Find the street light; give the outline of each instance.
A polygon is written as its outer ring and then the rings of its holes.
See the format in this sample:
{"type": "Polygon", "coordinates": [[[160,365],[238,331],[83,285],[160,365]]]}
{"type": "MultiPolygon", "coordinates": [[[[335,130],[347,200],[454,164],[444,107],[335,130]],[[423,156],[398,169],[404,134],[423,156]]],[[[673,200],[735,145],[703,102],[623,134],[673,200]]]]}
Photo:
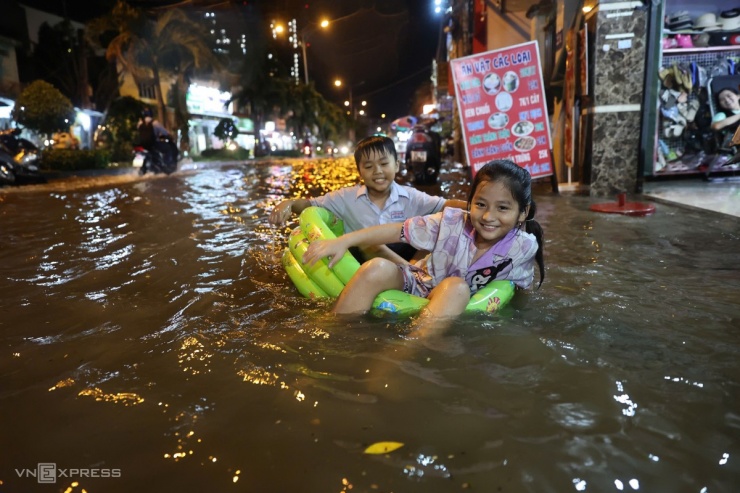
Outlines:
{"type": "MultiPolygon", "coordinates": [[[[362,108],[357,113],[353,103],[352,86],[348,84],[348,100],[344,100],[344,106],[349,108],[347,114],[352,114],[354,117],[356,113],[363,115],[366,113],[362,108]]],[[[336,87],[340,87],[344,84],[341,79],[335,79],[334,84],[336,87]]],[[[361,106],[366,107],[367,105],[367,101],[363,100],[360,103],[361,106]]],[[[363,80],[358,86],[365,82],[363,80]]]]}
{"type": "MultiPolygon", "coordinates": [[[[348,96],[348,100],[344,100],[344,106],[347,107],[347,115],[350,115],[352,120],[352,124],[350,128],[350,140],[354,142],[355,138],[355,121],[358,114],[361,116],[365,116],[365,110],[362,108],[358,111],[354,104],[351,84],[347,84],[348,96]]],[[[342,87],[343,83],[341,79],[335,79],[334,84],[337,88],[342,87]]],[[[363,108],[367,106],[367,101],[363,100],[359,103],[363,108]]],[[[356,85],[357,86],[361,85],[365,82],[363,81],[356,85]]]]}
{"type": "MultiPolygon", "coordinates": [[[[297,28],[297,23],[296,19],[292,19],[289,23],[289,32],[293,34],[287,39],[292,43],[294,48],[296,48],[300,45],[302,52],[304,71],[304,80],[306,85],[308,85],[309,81],[307,55],[306,49],[307,45],[305,40],[307,31],[314,26],[318,26],[322,29],[326,29],[330,24],[329,20],[323,19],[317,24],[310,24],[300,29],[297,28]]],[[[273,22],[272,26],[273,38],[280,36],[285,32],[285,28],[280,24],[273,22]]]]}

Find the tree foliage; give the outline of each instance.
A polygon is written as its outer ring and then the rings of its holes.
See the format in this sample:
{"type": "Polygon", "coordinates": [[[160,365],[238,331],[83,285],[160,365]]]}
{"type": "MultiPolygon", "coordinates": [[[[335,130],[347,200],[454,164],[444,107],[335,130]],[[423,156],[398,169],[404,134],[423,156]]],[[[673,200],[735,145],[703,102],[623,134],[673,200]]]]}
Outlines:
{"type": "Polygon", "coordinates": [[[86,93],[86,88],[80,85],[87,85],[87,81],[83,79],[81,70],[79,48],[74,28],[69,20],[64,20],[52,26],[46,22],[42,23],[38,32],[38,42],[32,57],[34,63],[35,73],[39,78],[48,82],[56,87],[77,105],[84,106],[80,96],[86,93]]]}
{"type": "Polygon", "coordinates": [[[213,134],[217,137],[223,141],[230,141],[236,138],[239,132],[239,131],[234,122],[231,118],[222,118],[214,129],[213,134]]]}
{"type": "Polygon", "coordinates": [[[36,80],[23,90],[16,101],[12,114],[13,119],[20,124],[41,134],[49,135],[61,131],[67,131],[75,118],[75,111],[71,101],[52,85],[42,80],[36,80]]]}
{"type": "Polygon", "coordinates": [[[185,90],[195,70],[216,70],[220,68],[220,62],[209,46],[206,33],[202,26],[189,18],[181,9],[169,9],[154,20],[148,19],[141,10],[135,9],[123,1],[119,0],[109,15],[94,20],[88,23],[88,37],[93,45],[106,47],[106,57],[117,62],[123,70],[129,73],[138,81],[150,81],[154,87],[158,111],[158,118],[163,124],[167,125],[165,100],[161,88],[161,72],[166,71],[175,75],[177,80],[174,103],[178,117],[177,127],[186,130],[188,118],[185,102],[185,90]]]}
{"type": "Polygon", "coordinates": [[[265,57],[263,64],[246,66],[241,75],[241,89],[235,93],[232,99],[242,106],[249,107],[251,115],[255,122],[256,128],[262,128],[265,121],[271,117],[286,118],[286,127],[297,135],[317,134],[326,139],[336,138],[346,127],[348,123],[343,110],[336,105],[327,101],[315,88],[313,84],[298,83],[280,73],[280,68],[270,64],[265,57]]]}
{"type": "Polygon", "coordinates": [[[133,145],[138,138],[138,129],[137,125],[142,111],[146,106],[143,102],[131,97],[127,96],[118,98],[111,103],[107,112],[104,127],[96,139],[99,146],[110,150],[112,159],[116,161],[123,161],[131,158],[133,145]]]}

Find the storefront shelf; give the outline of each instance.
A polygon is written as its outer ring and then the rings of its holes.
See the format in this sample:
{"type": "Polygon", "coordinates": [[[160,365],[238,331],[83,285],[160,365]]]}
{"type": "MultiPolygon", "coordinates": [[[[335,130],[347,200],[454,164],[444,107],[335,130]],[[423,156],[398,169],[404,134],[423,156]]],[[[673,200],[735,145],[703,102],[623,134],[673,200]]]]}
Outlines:
{"type": "Polygon", "coordinates": [[[735,51],[740,51],[740,45],[734,45],[730,46],[701,47],[687,48],[675,48],[667,49],[663,50],[663,54],[686,54],[708,52],[735,51]]]}

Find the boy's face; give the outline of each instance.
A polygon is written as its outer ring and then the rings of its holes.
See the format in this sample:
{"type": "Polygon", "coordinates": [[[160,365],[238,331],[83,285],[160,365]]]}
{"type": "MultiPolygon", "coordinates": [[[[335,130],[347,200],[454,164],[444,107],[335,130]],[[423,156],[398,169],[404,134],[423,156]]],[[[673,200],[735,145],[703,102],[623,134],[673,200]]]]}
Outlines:
{"type": "Polygon", "coordinates": [[[380,194],[384,194],[388,193],[397,173],[399,170],[399,166],[396,160],[392,156],[387,153],[372,151],[368,156],[362,156],[358,165],[358,170],[363,182],[371,193],[380,194]]]}

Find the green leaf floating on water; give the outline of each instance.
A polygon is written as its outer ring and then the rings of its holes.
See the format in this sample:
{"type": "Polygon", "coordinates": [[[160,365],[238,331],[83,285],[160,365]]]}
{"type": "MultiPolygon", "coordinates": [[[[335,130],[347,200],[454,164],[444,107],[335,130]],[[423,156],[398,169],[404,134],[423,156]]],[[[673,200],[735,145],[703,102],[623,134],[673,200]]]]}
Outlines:
{"type": "Polygon", "coordinates": [[[351,381],[352,377],[345,375],[341,375],[324,372],[314,371],[305,366],[298,364],[286,364],[282,366],[287,370],[295,373],[299,373],[315,379],[319,379],[341,381],[351,381]]]}
{"type": "Polygon", "coordinates": [[[405,444],[399,442],[385,441],[383,442],[377,442],[371,445],[364,450],[364,453],[369,454],[384,454],[392,452],[400,448],[405,444]]]}

